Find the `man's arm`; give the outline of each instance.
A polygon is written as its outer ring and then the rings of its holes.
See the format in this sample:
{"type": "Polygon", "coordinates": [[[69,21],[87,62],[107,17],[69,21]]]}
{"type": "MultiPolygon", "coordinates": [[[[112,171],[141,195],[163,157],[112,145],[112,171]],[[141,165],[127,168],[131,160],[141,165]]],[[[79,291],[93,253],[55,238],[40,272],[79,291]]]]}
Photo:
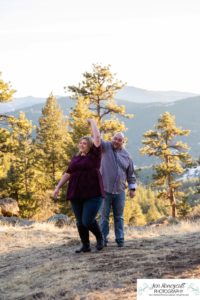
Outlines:
{"type": "Polygon", "coordinates": [[[129,156],[129,166],[127,170],[127,179],[129,191],[130,197],[133,198],[135,196],[137,184],[136,183],[136,178],[135,174],[134,165],[132,160],[129,156]]]}

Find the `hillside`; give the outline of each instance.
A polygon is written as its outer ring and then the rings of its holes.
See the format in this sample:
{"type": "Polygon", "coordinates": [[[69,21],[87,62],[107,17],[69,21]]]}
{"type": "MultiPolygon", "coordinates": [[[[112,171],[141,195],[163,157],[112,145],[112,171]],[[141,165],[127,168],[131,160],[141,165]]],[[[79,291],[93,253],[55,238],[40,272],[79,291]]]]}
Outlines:
{"type": "MultiPolygon", "coordinates": [[[[140,103],[163,102],[167,103],[168,102],[175,101],[187,98],[197,96],[194,94],[185,92],[171,91],[150,91],[143,89],[130,86],[126,86],[116,94],[116,99],[119,99],[125,101],[140,103]]],[[[23,109],[23,108],[42,103],[44,103],[46,99],[43,97],[36,97],[28,96],[26,97],[14,98],[12,102],[4,103],[0,103],[0,112],[2,113],[14,111],[19,109],[23,109]]],[[[58,98],[62,98],[60,97],[58,96],[58,98]]]]}
{"type": "MultiPolygon", "coordinates": [[[[182,128],[191,130],[191,134],[187,137],[181,137],[181,139],[187,143],[191,148],[190,152],[192,156],[199,157],[200,153],[200,124],[199,120],[200,102],[200,96],[199,96],[165,104],[163,103],[132,103],[127,101],[117,100],[118,105],[125,105],[127,112],[134,114],[134,119],[122,119],[125,123],[128,129],[127,133],[128,141],[128,149],[132,155],[137,166],[151,165],[153,162],[152,158],[145,157],[140,155],[139,150],[142,146],[141,141],[145,132],[153,127],[159,117],[163,112],[168,111],[176,116],[177,125],[182,128]]],[[[23,108],[27,118],[33,121],[34,124],[37,124],[43,105],[44,104],[39,104],[23,108]]],[[[68,98],[58,98],[59,103],[65,114],[69,115],[69,111],[74,105],[74,101],[68,98]]],[[[15,116],[18,116],[20,109],[11,113],[15,116]]]]}
{"type": "Polygon", "coordinates": [[[1,241],[0,256],[0,291],[2,300],[12,299],[29,300],[39,299],[44,300],[107,300],[136,299],[136,279],[141,278],[200,278],[200,260],[199,256],[200,248],[200,223],[182,223],[174,226],[143,229],[126,228],[126,243],[124,248],[117,248],[112,237],[108,247],[97,253],[93,249],[91,253],[77,254],[73,253],[79,243],[76,231],[73,227],[58,229],[46,224],[38,224],[24,228],[0,226],[0,237],[1,241]]]}
{"type": "Polygon", "coordinates": [[[195,96],[198,96],[196,95],[191,93],[175,91],[153,91],[134,87],[130,86],[126,86],[116,94],[116,99],[118,99],[131,102],[140,103],[146,103],[157,102],[166,103],[183,99],[195,96]]]}

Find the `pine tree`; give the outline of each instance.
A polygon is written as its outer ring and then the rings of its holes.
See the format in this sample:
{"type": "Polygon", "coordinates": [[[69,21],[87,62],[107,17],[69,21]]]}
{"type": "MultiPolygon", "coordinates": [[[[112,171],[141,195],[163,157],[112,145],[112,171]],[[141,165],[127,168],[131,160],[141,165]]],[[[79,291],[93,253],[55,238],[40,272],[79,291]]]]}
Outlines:
{"type": "Polygon", "coordinates": [[[88,124],[87,119],[93,117],[93,115],[91,111],[89,111],[88,107],[85,103],[85,99],[82,97],[78,97],[78,99],[73,111],[70,114],[70,121],[69,123],[71,131],[71,136],[73,143],[73,147],[71,153],[71,155],[75,154],[77,151],[78,144],[81,137],[86,136],[91,134],[91,130],[88,124]]]}
{"type": "MultiPolygon", "coordinates": [[[[13,89],[12,88],[12,87],[9,81],[7,84],[3,79],[0,78],[0,103],[3,102],[8,102],[12,100],[13,94],[17,91],[13,89]]],[[[0,72],[0,76],[1,78],[1,74],[0,72]]]]}
{"type": "Polygon", "coordinates": [[[123,83],[115,78],[115,74],[112,74],[110,70],[110,65],[106,66],[97,65],[93,64],[93,72],[86,72],[83,74],[84,80],[77,86],[69,86],[68,89],[72,94],[72,99],[78,100],[81,96],[82,100],[82,106],[85,105],[93,114],[96,119],[99,126],[101,132],[105,134],[104,138],[107,138],[117,131],[125,131],[125,125],[117,119],[117,116],[122,116],[128,118],[133,117],[125,113],[125,107],[116,104],[114,97],[117,92],[124,87],[123,83]],[[112,119],[107,119],[110,117],[112,119]]]}
{"type": "MultiPolygon", "coordinates": [[[[1,72],[0,74],[0,103],[8,102],[12,100],[13,96],[16,91],[17,90],[12,89],[12,87],[9,81],[7,84],[1,77],[1,72]]],[[[9,120],[9,116],[2,114],[0,114],[0,119],[1,123],[3,121],[7,121],[8,118],[9,120]]],[[[13,119],[12,117],[11,119],[13,119]]],[[[1,132],[0,134],[1,136],[1,132]]]]}
{"type": "Polygon", "coordinates": [[[30,203],[28,203],[34,190],[33,177],[34,179],[34,164],[33,166],[34,158],[34,148],[32,140],[32,131],[33,127],[31,122],[25,118],[25,113],[21,112],[18,119],[11,121],[9,125],[10,129],[9,146],[9,166],[7,174],[6,182],[6,186],[4,187],[4,191],[7,195],[16,199],[22,209],[22,214],[27,207],[33,205],[30,203]]]}
{"type": "Polygon", "coordinates": [[[58,179],[61,175],[61,171],[65,169],[69,160],[69,155],[71,144],[71,138],[68,131],[68,123],[67,119],[63,116],[63,112],[60,108],[56,99],[52,94],[50,94],[42,111],[42,115],[39,119],[39,126],[36,131],[37,131],[36,141],[37,153],[37,167],[40,171],[38,178],[38,183],[41,189],[47,189],[45,188],[53,189],[58,179]]]}
{"type": "MultiPolygon", "coordinates": [[[[10,134],[8,130],[5,128],[1,128],[0,129],[0,178],[5,176],[5,171],[8,170],[4,167],[7,165],[7,156],[6,154],[8,150],[8,142],[10,134]]],[[[1,72],[0,74],[0,103],[8,102],[12,100],[13,94],[16,92],[12,87],[9,81],[7,84],[1,77],[1,72]]],[[[14,117],[2,114],[0,114],[0,124],[1,122],[4,126],[5,127],[5,123],[7,125],[9,121],[12,121],[16,119],[14,117]]]]}
{"type": "Polygon", "coordinates": [[[8,170],[9,155],[8,151],[9,147],[9,143],[10,133],[8,129],[4,128],[0,128],[0,180],[1,180],[5,177],[8,170]]]}
{"type": "Polygon", "coordinates": [[[130,208],[131,213],[129,217],[128,224],[128,225],[141,226],[145,224],[146,222],[145,217],[142,212],[141,208],[137,200],[135,198],[134,201],[129,200],[128,202],[127,200],[126,206],[128,209],[128,206],[132,206],[130,208]]]}
{"type": "Polygon", "coordinates": [[[146,215],[146,219],[147,223],[156,221],[156,220],[160,218],[161,216],[157,209],[155,205],[153,205],[155,204],[151,205],[146,215]]]}
{"type": "Polygon", "coordinates": [[[181,201],[177,206],[178,211],[178,215],[182,218],[186,218],[189,213],[190,213],[192,209],[188,202],[188,197],[186,196],[184,196],[181,201]]]}
{"type": "Polygon", "coordinates": [[[157,157],[161,162],[153,167],[156,171],[153,177],[155,180],[154,185],[159,188],[159,196],[170,201],[170,205],[172,210],[172,217],[176,218],[176,198],[181,196],[179,189],[181,185],[181,182],[176,180],[177,175],[182,174],[188,163],[191,163],[191,156],[187,153],[188,148],[187,144],[177,140],[177,136],[185,136],[189,134],[189,130],[183,130],[180,128],[176,127],[175,118],[169,112],[165,112],[158,120],[155,130],[151,130],[147,131],[144,135],[145,139],[141,142],[145,145],[141,150],[141,153],[144,154],[157,157]]]}

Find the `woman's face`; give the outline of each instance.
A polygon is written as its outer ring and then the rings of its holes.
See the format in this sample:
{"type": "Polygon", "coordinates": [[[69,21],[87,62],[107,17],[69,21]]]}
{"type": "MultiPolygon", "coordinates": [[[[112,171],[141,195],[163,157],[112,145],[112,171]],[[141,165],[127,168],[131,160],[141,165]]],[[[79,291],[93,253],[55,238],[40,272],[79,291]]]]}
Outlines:
{"type": "Polygon", "coordinates": [[[81,139],[79,143],[79,151],[82,153],[87,154],[89,152],[89,148],[88,143],[86,139],[81,139]]]}

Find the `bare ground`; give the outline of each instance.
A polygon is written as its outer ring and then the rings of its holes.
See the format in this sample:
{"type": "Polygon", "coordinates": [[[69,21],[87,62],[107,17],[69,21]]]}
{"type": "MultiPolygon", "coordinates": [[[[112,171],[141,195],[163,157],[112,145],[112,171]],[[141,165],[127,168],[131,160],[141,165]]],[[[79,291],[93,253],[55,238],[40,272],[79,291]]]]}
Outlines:
{"type": "Polygon", "coordinates": [[[108,247],[99,252],[95,252],[95,243],[92,239],[93,252],[83,254],[75,254],[74,251],[79,244],[78,237],[75,228],[56,229],[53,225],[38,225],[30,227],[19,228],[0,226],[0,300],[18,299],[22,300],[45,299],[97,300],[108,299],[136,299],[136,284],[137,278],[200,278],[200,224],[196,223],[182,223],[184,224],[169,227],[155,228],[144,230],[127,229],[126,234],[127,240],[124,248],[117,248],[112,237],[108,247]]]}

